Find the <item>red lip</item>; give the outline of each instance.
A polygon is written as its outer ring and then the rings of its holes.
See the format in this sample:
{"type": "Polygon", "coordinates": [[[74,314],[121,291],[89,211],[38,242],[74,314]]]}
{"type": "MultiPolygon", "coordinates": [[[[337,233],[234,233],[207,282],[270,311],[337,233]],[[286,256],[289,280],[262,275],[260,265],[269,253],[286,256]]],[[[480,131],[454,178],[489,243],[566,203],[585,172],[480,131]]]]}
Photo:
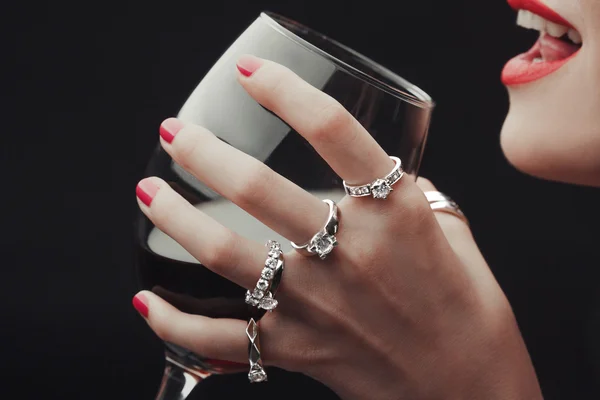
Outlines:
{"type": "Polygon", "coordinates": [[[508,0],[508,4],[515,10],[526,10],[538,15],[549,21],[571,28],[573,28],[573,26],[561,16],[550,8],[538,0],[508,0]]]}
{"type": "MultiPolygon", "coordinates": [[[[578,54],[579,50],[573,52],[573,49],[563,49],[568,45],[548,36],[545,40],[540,39],[530,50],[514,58],[507,63],[503,69],[501,79],[503,84],[507,86],[512,86],[524,84],[538,80],[552,73],[560,68],[578,54]],[[555,49],[562,47],[564,48],[559,52],[560,56],[550,57],[549,60],[544,57],[544,61],[538,62],[533,62],[537,58],[541,58],[543,54],[547,54],[555,49]]],[[[508,0],[509,5],[516,10],[526,10],[538,15],[549,21],[571,28],[573,26],[557,13],[538,0],[508,0]]]]}

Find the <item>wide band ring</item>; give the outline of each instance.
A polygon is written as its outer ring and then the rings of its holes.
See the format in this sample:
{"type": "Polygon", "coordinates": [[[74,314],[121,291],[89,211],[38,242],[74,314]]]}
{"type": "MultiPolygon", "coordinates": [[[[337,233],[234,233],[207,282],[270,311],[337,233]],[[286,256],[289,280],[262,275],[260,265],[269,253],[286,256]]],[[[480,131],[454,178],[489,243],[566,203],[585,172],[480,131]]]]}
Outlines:
{"type": "Polygon", "coordinates": [[[339,227],[338,208],[335,202],[329,199],[325,199],[322,201],[329,205],[329,212],[327,220],[323,228],[318,232],[306,243],[299,245],[294,242],[291,242],[291,246],[297,251],[306,256],[318,255],[321,259],[325,259],[326,257],[333,249],[338,244],[335,236],[339,227]]]}
{"type": "Polygon", "coordinates": [[[468,225],[469,225],[468,220],[456,202],[454,201],[448,196],[441,192],[435,191],[428,191],[424,192],[432,210],[435,211],[445,212],[452,215],[456,216],[468,225]]]}
{"type": "Polygon", "coordinates": [[[370,183],[363,185],[349,185],[343,180],[343,184],[346,194],[352,197],[362,197],[371,196],[377,199],[386,199],[393,190],[392,186],[401,179],[404,174],[401,161],[398,157],[390,156],[390,157],[395,163],[395,165],[391,172],[386,175],[385,177],[377,179],[370,183]]]}
{"type": "Polygon", "coordinates": [[[263,367],[260,350],[259,330],[258,323],[251,317],[246,329],[246,334],[249,340],[248,355],[250,367],[248,378],[251,383],[255,383],[262,382],[267,380],[267,374],[263,367]]]}
{"type": "Polygon", "coordinates": [[[279,242],[269,240],[266,245],[269,249],[267,258],[259,279],[253,291],[248,290],[246,293],[245,302],[248,304],[267,311],[272,311],[277,307],[278,303],[274,297],[281,279],[285,264],[282,251],[279,242]]]}

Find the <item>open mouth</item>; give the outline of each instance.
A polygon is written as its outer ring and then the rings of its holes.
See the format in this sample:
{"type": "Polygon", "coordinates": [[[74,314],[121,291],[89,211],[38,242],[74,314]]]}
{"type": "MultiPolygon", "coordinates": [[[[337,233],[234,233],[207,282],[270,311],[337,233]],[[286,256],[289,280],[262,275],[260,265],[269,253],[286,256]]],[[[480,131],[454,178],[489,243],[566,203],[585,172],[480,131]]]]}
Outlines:
{"type": "Polygon", "coordinates": [[[571,24],[558,14],[538,0],[508,0],[510,5],[518,10],[517,25],[525,28],[540,31],[540,36],[538,40],[530,50],[514,58],[507,63],[502,72],[502,82],[508,86],[528,83],[542,78],[557,70],[574,57],[582,47],[582,36],[571,24]]]}

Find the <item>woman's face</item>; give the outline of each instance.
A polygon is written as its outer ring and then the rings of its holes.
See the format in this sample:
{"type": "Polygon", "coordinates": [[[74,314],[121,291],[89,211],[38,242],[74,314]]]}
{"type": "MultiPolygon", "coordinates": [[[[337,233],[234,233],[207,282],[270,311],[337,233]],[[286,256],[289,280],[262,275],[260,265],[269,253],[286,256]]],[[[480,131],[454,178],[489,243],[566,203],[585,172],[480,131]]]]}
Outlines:
{"type": "Polygon", "coordinates": [[[529,52],[516,57],[507,64],[502,75],[503,82],[508,88],[510,100],[510,109],[501,134],[501,141],[504,152],[510,162],[524,172],[547,179],[590,185],[600,186],[600,0],[508,0],[512,7],[519,10],[518,24],[542,32],[538,41],[529,52]]]}

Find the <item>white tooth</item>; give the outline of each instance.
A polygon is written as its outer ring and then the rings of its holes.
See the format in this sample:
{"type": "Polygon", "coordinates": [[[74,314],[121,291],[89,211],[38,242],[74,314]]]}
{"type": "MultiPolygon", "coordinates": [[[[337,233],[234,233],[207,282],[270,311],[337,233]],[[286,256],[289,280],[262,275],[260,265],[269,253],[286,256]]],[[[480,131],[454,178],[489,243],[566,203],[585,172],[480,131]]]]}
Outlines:
{"type": "Polygon", "coordinates": [[[533,14],[533,29],[535,29],[541,31],[545,31],[546,23],[547,21],[541,17],[537,15],[533,14]]]}
{"type": "Polygon", "coordinates": [[[559,38],[565,34],[569,30],[567,27],[548,21],[546,23],[546,30],[550,35],[554,37],[559,38]]]}
{"type": "Polygon", "coordinates": [[[537,57],[533,59],[533,63],[539,63],[544,61],[543,58],[537,57]]]}
{"type": "Polygon", "coordinates": [[[529,29],[535,29],[534,23],[535,17],[536,16],[532,13],[528,11],[527,11],[525,23],[525,27],[529,29]]]}
{"type": "Polygon", "coordinates": [[[525,10],[519,10],[517,18],[517,25],[522,27],[524,28],[531,29],[533,28],[532,24],[532,20],[534,15],[530,12],[525,10]]]}
{"type": "Polygon", "coordinates": [[[518,12],[517,19],[517,26],[526,27],[525,24],[525,22],[528,18],[526,14],[528,12],[524,10],[519,10],[518,12]]]}
{"type": "Polygon", "coordinates": [[[568,32],[568,36],[573,42],[577,44],[581,44],[582,43],[582,39],[581,35],[577,31],[573,29],[569,29],[568,32]]]}

